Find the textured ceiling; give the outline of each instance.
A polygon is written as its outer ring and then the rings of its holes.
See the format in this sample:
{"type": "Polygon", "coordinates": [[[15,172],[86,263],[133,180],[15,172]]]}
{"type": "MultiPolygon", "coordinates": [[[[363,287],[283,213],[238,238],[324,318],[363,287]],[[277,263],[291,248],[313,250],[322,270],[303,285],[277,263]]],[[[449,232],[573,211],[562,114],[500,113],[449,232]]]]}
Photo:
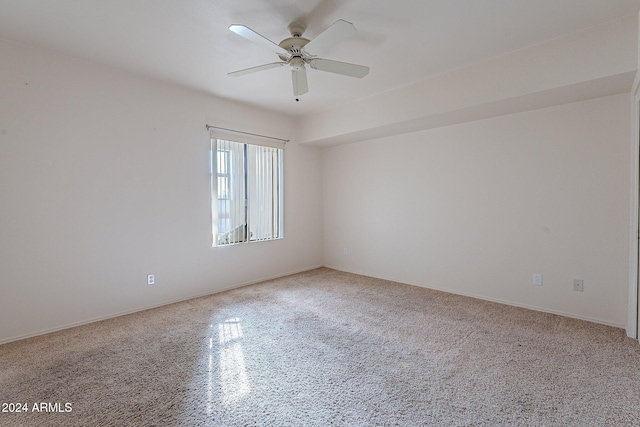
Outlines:
{"type": "Polygon", "coordinates": [[[399,0],[349,0],[343,1],[315,0],[5,0],[0,3],[0,37],[194,88],[205,92],[293,115],[304,115],[342,105],[499,55],[599,24],[627,14],[635,14],[640,8],[640,0],[399,0]],[[296,104],[292,94],[290,72],[286,66],[241,77],[228,77],[227,72],[278,61],[277,55],[228,31],[229,24],[243,24],[277,43],[289,36],[287,25],[293,21],[302,21],[308,26],[304,36],[311,39],[339,18],[354,23],[359,34],[322,54],[324,58],[367,65],[372,69],[367,77],[358,79],[312,70],[308,71],[309,92],[296,104]]]}

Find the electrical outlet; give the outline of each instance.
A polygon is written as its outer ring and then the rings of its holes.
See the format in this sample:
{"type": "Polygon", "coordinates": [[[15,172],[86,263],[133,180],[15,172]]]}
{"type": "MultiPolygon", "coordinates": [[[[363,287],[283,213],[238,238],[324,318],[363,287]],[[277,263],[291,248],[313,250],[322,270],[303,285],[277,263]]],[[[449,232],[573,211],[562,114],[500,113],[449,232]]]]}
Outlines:
{"type": "Polygon", "coordinates": [[[154,285],[155,283],[155,276],[153,274],[149,274],[147,277],[147,284],[150,285],[154,285]]]}
{"type": "Polygon", "coordinates": [[[583,280],[581,279],[573,279],[573,290],[576,291],[582,292],[584,291],[583,284],[583,280]]]}
{"type": "Polygon", "coordinates": [[[542,274],[533,274],[533,277],[532,284],[536,286],[542,286],[542,274]]]}

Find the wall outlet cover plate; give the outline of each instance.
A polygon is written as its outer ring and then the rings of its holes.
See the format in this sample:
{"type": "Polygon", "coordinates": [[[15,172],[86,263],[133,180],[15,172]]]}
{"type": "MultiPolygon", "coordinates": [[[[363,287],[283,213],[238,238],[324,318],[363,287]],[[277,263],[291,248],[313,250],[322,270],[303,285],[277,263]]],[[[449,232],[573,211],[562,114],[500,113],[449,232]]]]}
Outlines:
{"type": "Polygon", "coordinates": [[[536,286],[542,286],[542,274],[533,274],[533,277],[532,284],[536,286]]]}

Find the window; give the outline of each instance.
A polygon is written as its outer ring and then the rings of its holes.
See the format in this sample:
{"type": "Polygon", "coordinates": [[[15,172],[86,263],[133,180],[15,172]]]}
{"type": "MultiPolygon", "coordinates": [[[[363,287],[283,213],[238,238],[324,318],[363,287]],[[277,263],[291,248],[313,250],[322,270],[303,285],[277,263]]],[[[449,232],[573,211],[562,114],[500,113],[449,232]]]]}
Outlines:
{"type": "Polygon", "coordinates": [[[211,152],[212,225],[213,239],[213,247],[248,242],[278,239],[283,238],[283,149],[249,144],[213,138],[211,152]]]}

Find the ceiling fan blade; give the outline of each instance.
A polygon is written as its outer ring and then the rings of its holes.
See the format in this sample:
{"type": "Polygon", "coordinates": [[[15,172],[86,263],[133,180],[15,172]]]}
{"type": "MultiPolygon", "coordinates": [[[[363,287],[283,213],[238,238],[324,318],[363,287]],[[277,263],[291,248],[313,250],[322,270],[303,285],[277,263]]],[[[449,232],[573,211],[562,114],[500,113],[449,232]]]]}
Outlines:
{"type": "Polygon", "coordinates": [[[277,63],[272,63],[240,70],[228,73],[229,76],[241,76],[252,73],[273,68],[276,68],[287,64],[284,62],[275,62],[277,63]]]}
{"type": "Polygon", "coordinates": [[[304,94],[308,92],[307,76],[305,67],[301,67],[300,69],[296,70],[292,70],[293,93],[296,97],[304,94]]]}
{"type": "Polygon", "coordinates": [[[355,27],[352,23],[342,20],[338,20],[310,42],[303,49],[310,54],[318,55],[342,41],[343,41],[355,35],[357,31],[355,27]]]}
{"type": "Polygon", "coordinates": [[[287,55],[288,57],[289,52],[281,47],[277,44],[268,39],[251,29],[243,25],[238,25],[234,24],[229,27],[229,30],[241,36],[266,48],[279,54],[287,55]]]}
{"type": "Polygon", "coordinates": [[[323,71],[354,77],[361,78],[365,76],[369,73],[369,67],[360,65],[325,59],[316,58],[309,61],[311,68],[323,71]]]}

